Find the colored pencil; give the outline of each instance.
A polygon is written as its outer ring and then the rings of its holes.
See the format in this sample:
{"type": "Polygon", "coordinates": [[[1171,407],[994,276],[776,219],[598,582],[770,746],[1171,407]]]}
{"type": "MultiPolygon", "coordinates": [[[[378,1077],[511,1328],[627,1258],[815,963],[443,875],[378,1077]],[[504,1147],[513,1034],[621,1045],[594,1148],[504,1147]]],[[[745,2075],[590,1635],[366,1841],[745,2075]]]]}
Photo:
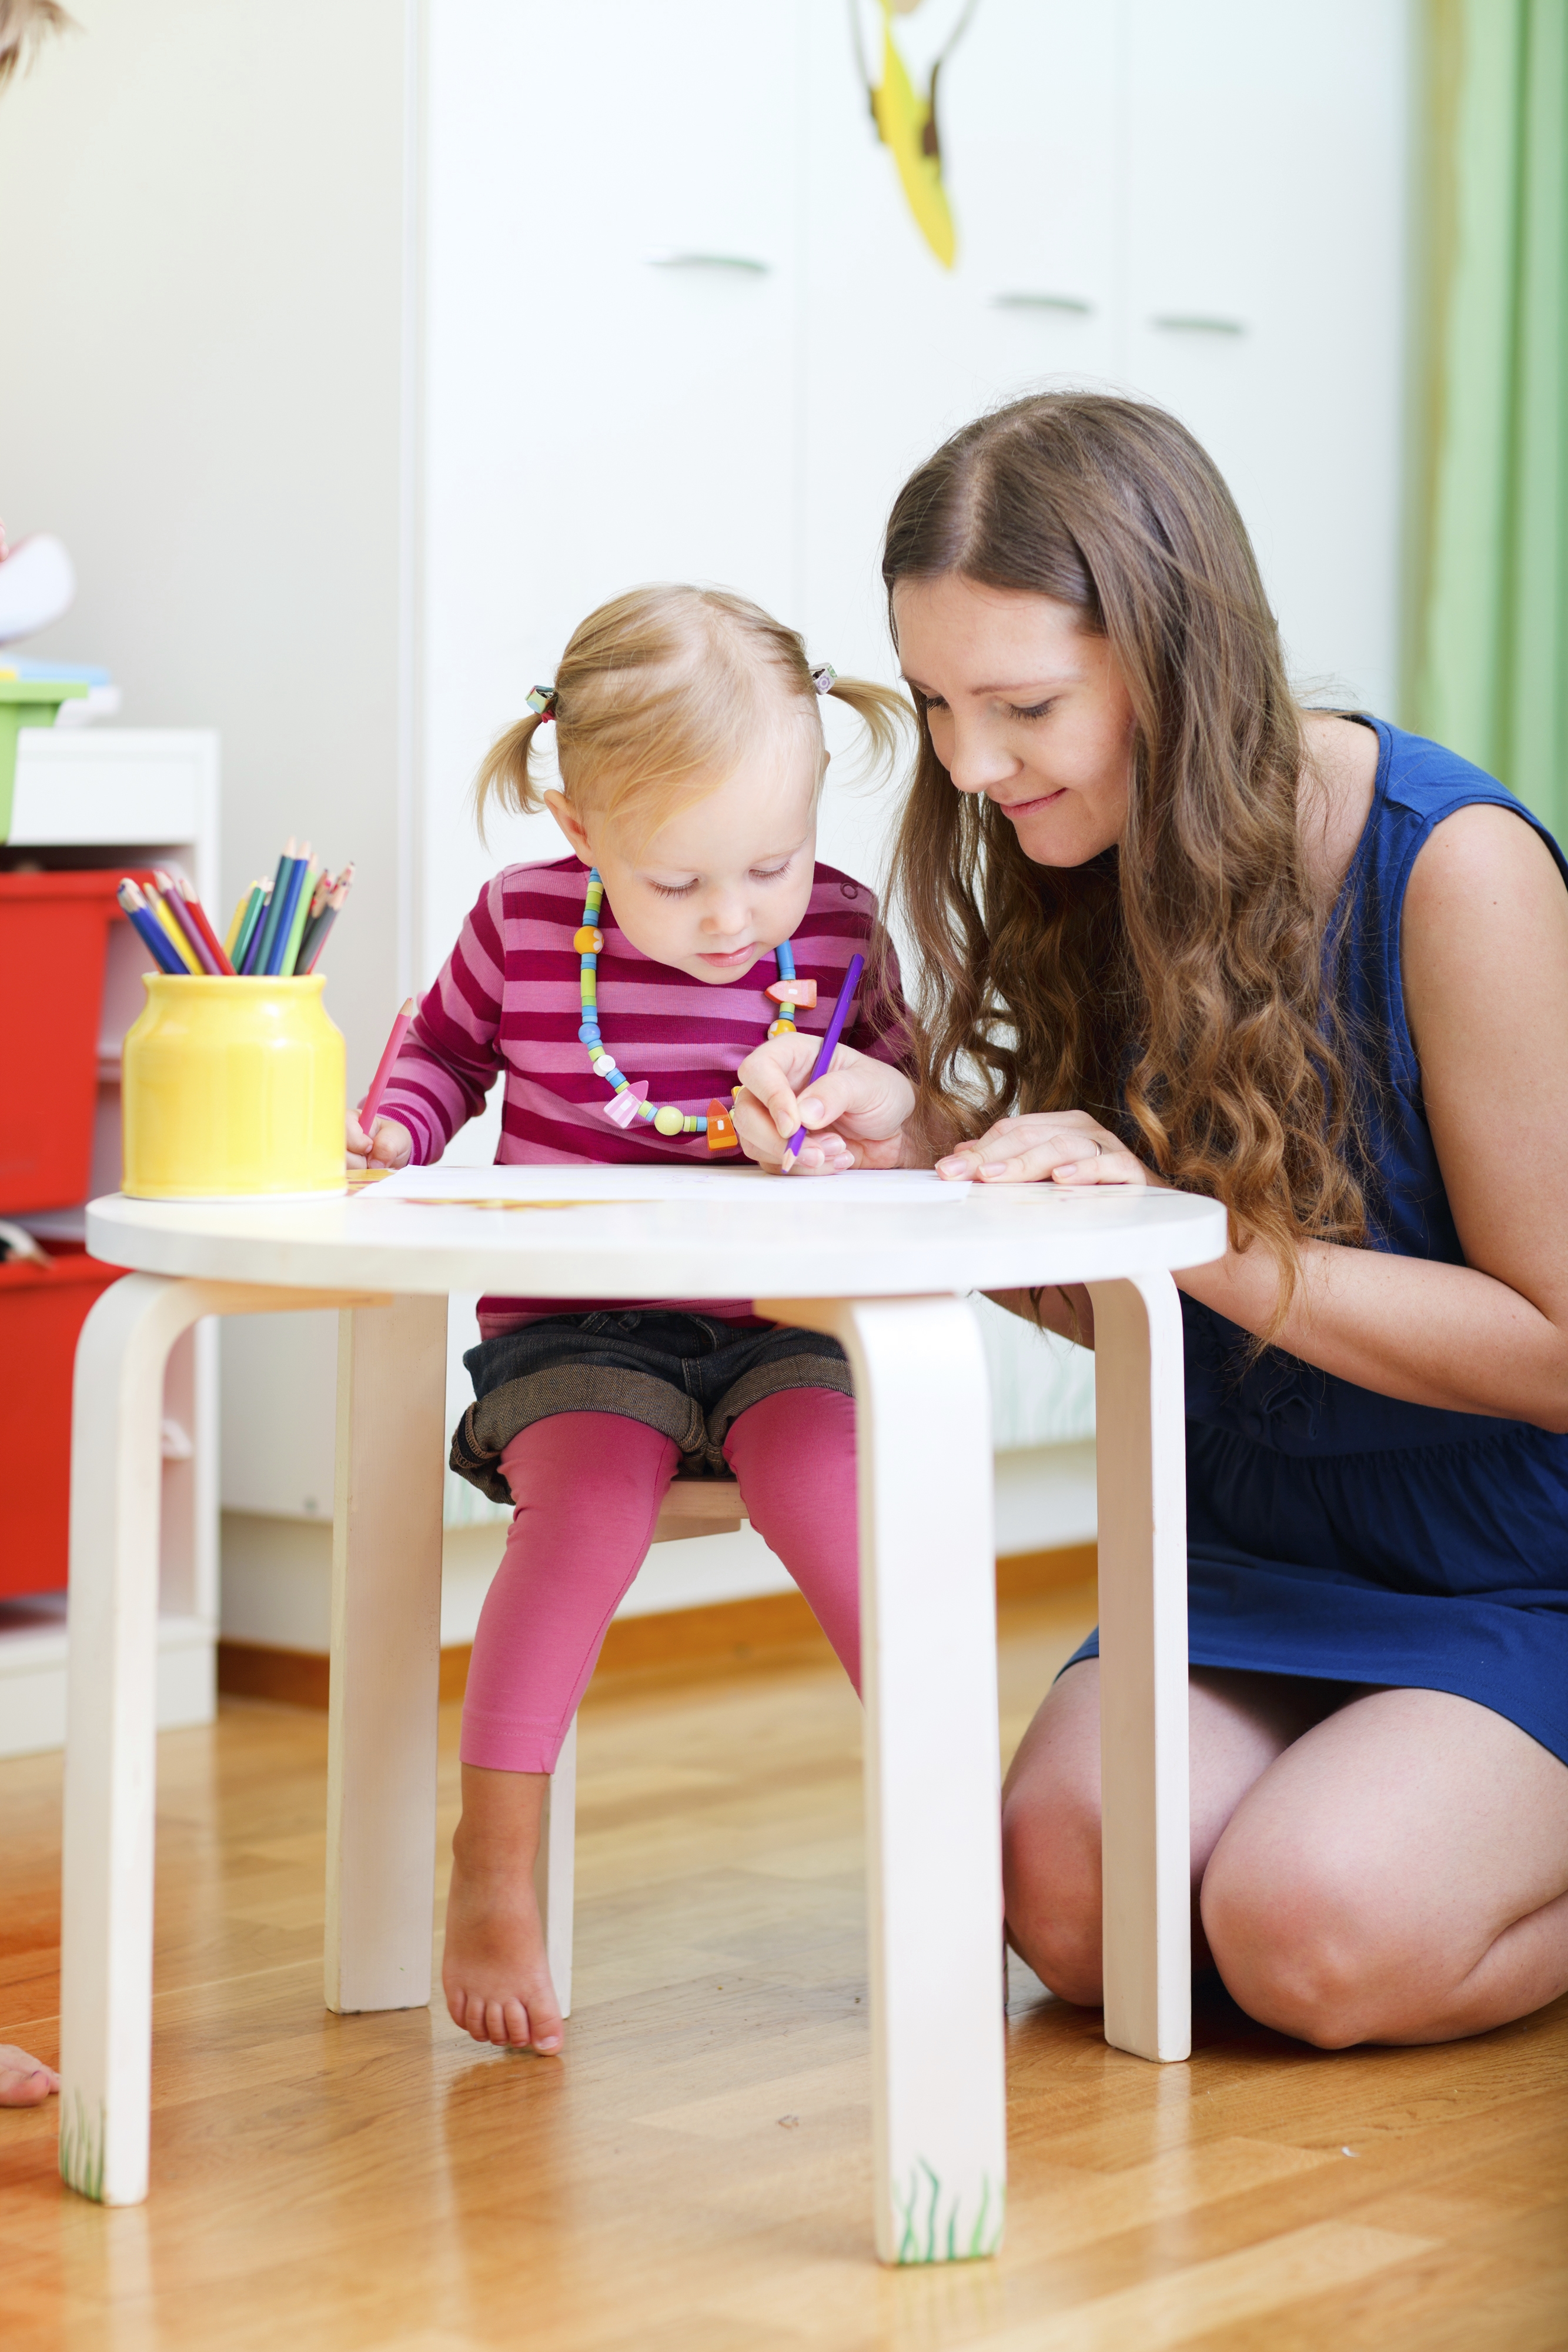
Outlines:
{"type": "Polygon", "coordinates": [[[214,958],[220,974],[230,977],[235,976],[225,945],[218,940],[200,899],[183,877],[176,877],[176,888],[204,940],[214,958]]]}
{"type": "Polygon", "coordinates": [[[284,898],[298,856],[294,838],[290,837],[279,859],[266,915],[260,929],[260,935],[255,954],[247,959],[246,971],[267,974],[272,970],[271,954],[282,915],[284,898]]]}
{"type": "MultiPolygon", "coordinates": [[[[848,1014],[854,990],[864,969],[864,958],[857,953],[851,960],[807,1087],[828,1073],[848,1014]]],[[[783,1162],[785,1173],[793,1165],[807,1138],[807,1130],[803,1122],[789,1139],[783,1162]]]]}
{"type": "Polygon", "coordinates": [[[298,893],[294,915],[285,942],[278,967],[280,976],[292,976],[297,969],[297,959],[317,879],[317,869],[309,868],[306,873],[298,893]]]}
{"type": "Polygon", "coordinates": [[[210,976],[218,976],[220,969],[215,957],[202,936],[188,902],[178,890],[172,877],[159,868],[154,871],[162,901],[174,919],[189,950],[194,956],[201,971],[210,976]]]}
{"type": "Polygon", "coordinates": [[[237,973],[243,973],[246,968],[246,955],[265,905],[267,887],[265,880],[259,880],[251,886],[246,895],[240,924],[230,951],[237,973]]]}
{"type": "Polygon", "coordinates": [[[416,1010],[416,1001],[411,997],[404,1003],[396,1019],[370,1087],[360,1107],[359,1115],[362,1129],[368,1134],[394,1065],[416,1010]]]}
{"type": "Polygon", "coordinates": [[[341,910],[352,881],[354,870],[353,862],[350,862],[343,869],[308,939],[308,960],[303,967],[308,973],[314,971],[333,923],[341,910]]]}
{"type": "Polygon", "coordinates": [[[238,961],[241,975],[252,975],[256,970],[267,910],[270,901],[271,888],[264,880],[259,889],[256,906],[246,938],[244,956],[238,961]]]}
{"type": "Polygon", "coordinates": [[[185,975],[188,967],[176,955],[160,924],[147,908],[138,887],[127,877],[119,887],[117,894],[118,902],[137,930],[160,970],[169,975],[185,975]]]}
{"type": "Polygon", "coordinates": [[[284,952],[293,928],[294,918],[308,868],[308,844],[304,853],[294,859],[284,887],[283,905],[264,960],[263,967],[267,974],[275,977],[282,975],[284,952]]]}
{"type": "Polygon", "coordinates": [[[149,889],[144,893],[145,904],[154,919],[162,928],[187,971],[200,973],[203,968],[172,913],[156,889],[149,889]]]}
{"type": "Polygon", "coordinates": [[[329,872],[323,868],[311,896],[310,906],[297,953],[295,968],[297,972],[305,974],[309,969],[318,933],[322,924],[335,884],[329,872]]]}
{"type": "Polygon", "coordinates": [[[224,941],[225,950],[233,960],[251,900],[252,891],[248,886],[242,893],[236,904],[224,941]]]}

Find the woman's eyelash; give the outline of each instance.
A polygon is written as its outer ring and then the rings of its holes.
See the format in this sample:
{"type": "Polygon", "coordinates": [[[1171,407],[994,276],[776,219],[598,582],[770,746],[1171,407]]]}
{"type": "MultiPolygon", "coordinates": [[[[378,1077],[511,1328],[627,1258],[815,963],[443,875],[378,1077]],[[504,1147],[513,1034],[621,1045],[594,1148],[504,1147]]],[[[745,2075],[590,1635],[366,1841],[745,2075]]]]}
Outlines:
{"type": "MultiPolygon", "coordinates": [[[[1051,698],[1033,707],[1007,706],[1009,717],[1022,720],[1039,719],[1047,714],[1053,706],[1054,698],[1051,698]]],[[[924,698],[927,710],[941,710],[948,708],[944,699],[937,695],[926,695],[924,698]]]]}

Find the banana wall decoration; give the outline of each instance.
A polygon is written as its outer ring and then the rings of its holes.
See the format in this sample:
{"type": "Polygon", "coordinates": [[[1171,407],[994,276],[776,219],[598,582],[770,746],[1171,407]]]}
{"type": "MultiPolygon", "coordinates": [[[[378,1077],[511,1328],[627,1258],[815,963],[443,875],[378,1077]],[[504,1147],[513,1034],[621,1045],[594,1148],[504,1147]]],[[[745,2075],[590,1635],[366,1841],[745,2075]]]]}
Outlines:
{"type": "Polygon", "coordinates": [[[912,215],[932,253],[945,268],[952,268],[956,256],[956,226],[943,175],[936,96],[941,69],[972,18],[979,0],[967,0],[953,30],[932,63],[925,96],[918,94],[894,36],[894,18],[914,14],[923,0],[879,0],[882,26],[881,79],[872,81],[860,33],[860,0],[849,0],[856,47],[875,126],[894,162],[912,215]]]}

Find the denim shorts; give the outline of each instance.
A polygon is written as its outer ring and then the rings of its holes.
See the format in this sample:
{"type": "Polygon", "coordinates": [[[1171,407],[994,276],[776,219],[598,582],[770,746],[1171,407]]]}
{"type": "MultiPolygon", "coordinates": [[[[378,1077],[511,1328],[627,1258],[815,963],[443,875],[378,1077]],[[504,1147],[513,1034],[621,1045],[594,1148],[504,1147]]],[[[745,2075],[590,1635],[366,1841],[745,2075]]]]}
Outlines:
{"type": "Polygon", "coordinates": [[[508,1506],[513,1498],[498,1465],[511,1439],[536,1422],[563,1412],[599,1412],[635,1419],[670,1437],[682,1452],[681,1476],[727,1475],[722,1447],[731,1425],[747,1409],[769,1394],[806,1386],[853,1393],[847,1361],[839,1343],[823,1334],[789,1327],[751,1328],[683,1311],[609,1309],[542,1318],[483,1342],[463,1357],[477,1399],[454,1433],[449,1465],[493,1500],[508,1506]]]}

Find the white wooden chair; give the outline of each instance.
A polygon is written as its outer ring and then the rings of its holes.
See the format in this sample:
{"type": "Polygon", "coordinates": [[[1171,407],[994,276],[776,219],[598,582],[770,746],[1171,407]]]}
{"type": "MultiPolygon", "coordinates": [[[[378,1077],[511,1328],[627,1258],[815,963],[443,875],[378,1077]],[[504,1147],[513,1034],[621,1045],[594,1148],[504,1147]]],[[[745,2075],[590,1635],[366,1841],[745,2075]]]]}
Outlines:
{"type": "MultiPolygon", "coordinates": [[[[547,1790],[535,1879],[549,1964],[563,2017],[570,2015],[573,1936],[575,1808],[577,1722],[573,1717],[547,1790]]],[[[737,1483],[733,1478],[676,1479],[671,1483],[655,1525],[653,1543],[738,1531],[746,1517],[737,1483]]]]}

